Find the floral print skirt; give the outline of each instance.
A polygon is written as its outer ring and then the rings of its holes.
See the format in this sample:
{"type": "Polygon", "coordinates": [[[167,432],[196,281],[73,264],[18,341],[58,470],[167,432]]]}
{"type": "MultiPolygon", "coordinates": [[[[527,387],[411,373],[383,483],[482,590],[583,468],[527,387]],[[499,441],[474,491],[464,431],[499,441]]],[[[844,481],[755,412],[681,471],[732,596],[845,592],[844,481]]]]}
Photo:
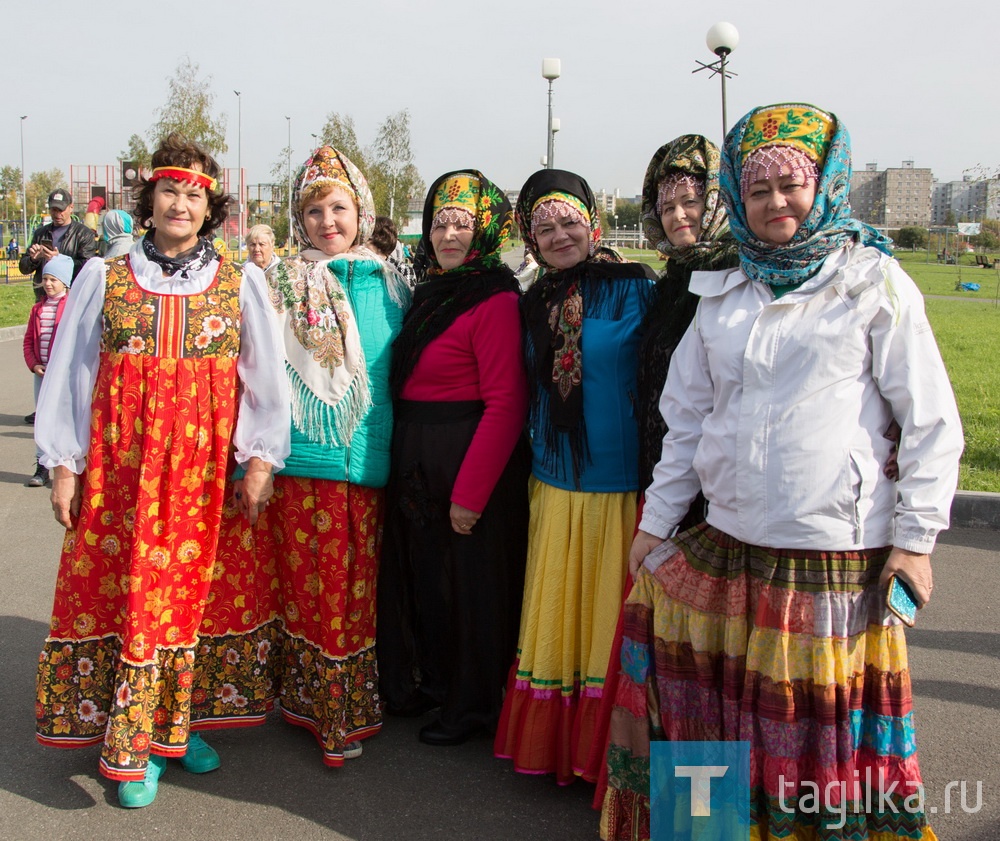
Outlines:
{"type": "Polygon", "coordinates": [[[176,359],[124,354],[103,354],[94,390],[91,433],[78,522],[65,534],[49,635],[38,663],[36,706],[38,741],[61,748],[102,743],[100,772],[115,780],[140,780],[144,775],[150,753],[179,757],[186,752],[192,722],[205,726],[261,720],[269,702],[270,678],[258,656],[266,656],[275,628],[237,607],[244,595],[250,571],[221,567],[215,558],[226,495],[225,475],[235,413],[235,360],[226,359],[176,359]],[[239,616],[218,636],[199,634],[209,600],[215,613],[239,616]],[[221,697],[233,697],[231,706],[216,703],[221,697]]]}
{"type": "Polygon", "coordinates": [[[384,492],[346,482],[277,475],[273,499],[258,521],[255,538],[260,566],[275,569],[281,629],[280,652],[274,664],[282,714],[286,721],[309,729],[318,739],[326,766],[342,766],[345,744],[378,733],[382,724],[375,650],[376,628],[375,600],[379,553],[381,547],[384,492]]]}

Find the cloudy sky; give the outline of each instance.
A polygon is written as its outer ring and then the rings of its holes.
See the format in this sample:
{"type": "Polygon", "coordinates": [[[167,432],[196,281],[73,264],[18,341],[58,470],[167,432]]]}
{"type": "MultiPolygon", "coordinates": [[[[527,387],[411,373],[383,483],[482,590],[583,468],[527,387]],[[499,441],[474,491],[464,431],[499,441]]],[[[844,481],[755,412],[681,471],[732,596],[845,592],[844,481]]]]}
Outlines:
{"type": "Polygon", "coordinates": [[[246,0],[152,3],[105,0],[8,0],[2,14],[5,115],[0,120],[0,164],[20,165],[19,115],[29,115],[23,126],[26,172],[78,164],[114,164],[132,132],[145,134],[167,96],[167,79],[186,55],[212,80],[216,111],[227,114],[229,150],[222,163],[237,165],[237,88],[242,94],[242,158],[249,184],[266,181],[287,140],[286,115],[291,117],[293,164],[302,160],[331,110],[354,117],[362,143],[369,142],[385,115],[409,108],[415,161],[427,183],[443,171],[476,166],[505,188],[518,188],[545,152],[547,87],[540,70],[542,57],[561,58],[562,76],[554,83],[554,113],[562,123],[556,139],[555,165],[581,173],[595,188],[635,195],[650,157],[663,142],[690,131],[721,140],[720,80],[691,70],[714,58],[705,45],[706,31],[718,20],[734,24],[741,40],[730,61],[737,76],[728,83],[730,125],[753,106],[788,100],[807,101],[838,114],[852,132],[856,169],[873,160],[881,169],[910,159],[942,180],[959,179],[967,167],[1000,165],[1000,96],[1000,55],[995,43],[1000,5],[985,0],[948,6],[921,0],[841,0],[837,3],[610,0],[464,0],[246,0]]]}

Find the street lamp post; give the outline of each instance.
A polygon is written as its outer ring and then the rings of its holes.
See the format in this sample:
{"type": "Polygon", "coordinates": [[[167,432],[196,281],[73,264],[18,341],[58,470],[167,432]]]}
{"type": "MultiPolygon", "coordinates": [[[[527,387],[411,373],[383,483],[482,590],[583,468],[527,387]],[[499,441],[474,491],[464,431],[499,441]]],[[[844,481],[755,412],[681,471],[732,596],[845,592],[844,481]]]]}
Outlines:
{"type": "Polygon", "coordinates": [[[20,116],[20,140],[21,162],[21,184],[22,206],[22,239],[21,250],[26,251],[28,244],[28,236],[26,220],[26,201],[25,178],[24,150],[23,127],[24,120],[27,119],[27,115],[20,116]]]}
{"type": "Polygon", "coordinates": [[[618,215],[614,214],[615,235],[614,233],[615,242],[616,248],[618,245],[619,238],[618,227],[618,215]]]}
{"type": "Polygon", "coordinates": [[[560,131],[561,125],[560,119],[554,117],[550,120],[551,132],[550,130],[551,144],[551,152],[554,159],[555,134],[560,131]]]}
{"type": "Polygon", "coordinates": [[[244,216],[244,196],[243,173],[241,161],[241,107],[242,103],[241,92],[234,89],[234,93],[238,99],[238,183],[239,187],[238,206],[238,255],[241,263],[243,258],[244,216]]]}
{"type": "Polygon", "coordinates": [[[732,24],[725,22],[720,22],[713,25],[709,30],[706,36],[706,43],[710,50],[719,57],[718,61],[707,64],[697,60],[698,67],[692,73],[707,69],[713,71],[709,76],[719,75],[721,79],[722,109],[723,139],[728,131],[727,120],[726,79],[730,76],[739,75],[727,70],[727,60],[730,53],[735,49],[739,42],[739,33],[732,24]]]}
{"type": "Polygon", "coordinates": [[[287,158],[286,165],[287,169],[288,195],[287,207],[288,223],[288,233],[287,242],[288,256],[291,256],[292,241],[293,237],[292,218],[292,187],[291,164],[291,156],[292,152],[291,143],[291,117],[286,115],[285,117],[288,127],[288,135],[287,158]]]}
{"type": "Polygon", "coordinates": [[[557,58],[544,58],[542,64],[542,75],[548,82],[548,111],[546,168],[552,169],[554,164],[554,137],[552,107],[552,82],[561,76],[561,61],[557,58]]]}

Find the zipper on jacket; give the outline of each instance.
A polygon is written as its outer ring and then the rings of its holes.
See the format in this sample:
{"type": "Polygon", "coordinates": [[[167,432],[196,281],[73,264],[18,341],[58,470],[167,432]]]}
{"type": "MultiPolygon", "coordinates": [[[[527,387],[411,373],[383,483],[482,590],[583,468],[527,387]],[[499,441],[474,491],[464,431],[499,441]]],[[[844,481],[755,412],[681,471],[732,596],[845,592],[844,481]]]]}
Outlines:
{"type": "Polygon", "coordinates": [[[860,510],[860,502],[863,497],[864,484],[862,472],[853,452],[849,452],[849,459],[852,470],[857,475],[857,482],[856,489],[853,494],[854,544],[860,544],[862,539],[862,528],[860,510]]]}
{"type": "MultiPolygon", "coordinates": [[[[352,314],[357,325],[356,309],[351,286],[355,264],[353,260],[348,262],[348,271],[346,280],[345,289],[351,308],[352,314]]],[[[348,483],[352,481],[350,470],[351,464],[351,450],[350,443],[345,443],[344,448],[345,479],[348,483]]],[[[360,341],[360,330],[359,332],[359,343],[360,341]]]]}

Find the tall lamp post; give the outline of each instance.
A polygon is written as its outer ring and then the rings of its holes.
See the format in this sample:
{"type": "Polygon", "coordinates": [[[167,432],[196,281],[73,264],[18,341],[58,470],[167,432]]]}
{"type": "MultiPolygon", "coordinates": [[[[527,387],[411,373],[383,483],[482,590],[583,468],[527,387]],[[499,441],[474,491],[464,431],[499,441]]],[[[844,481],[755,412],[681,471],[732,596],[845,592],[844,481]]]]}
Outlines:
{"type": "Polygon", "coordinates": [[[238,183],[239,187],[238,204],[238,251],[239,261],[243,262],[244,212],[244,196],[243,173],[241,161],[241,108],[242,100],[240,91],[234,89],[234,93],[238,99],[238,183]]]}
{"type": "Polygon", "coordinates": [[[24,154],[23,124],[28,115],[20,116],[20,140],[21,162],[21,185],[22,207],[22,241],[21,250],[26,252],[28,244],[28,236],[26,220],[26,202],[24,154]]]}
{"type": "Polygon", "coordinates": [[[542,75],[548,82],[548,111],[546,168],[552,169],[554,164],[554,137],[552,107],[552,82],[561,76],[561,61],[557,58],[544,58],[542,64],[542,75]]]}
{"type": "Polygon", "coordinates": [[[288,127],[288,140],[286,166],[287,168],[288,193],[287,209],[288,221],[288,235],[287,242],[288,256],[291,256],[292,243],[293,239],[292,216],[292,191],[291,158],[292,151],[291,144],[291,117],[286,115],[285,117],[288,127]]]}
{"type": "Polygon", "coordinates": [[[561,126],[561,122],[560,118],[553,117],[550,121],[551,131],[550,129],[551,143],[551,153],[554,158],[555,134],[560,131],[561,126]]]}
{"type": "Polygon", "coordinates": [[[718,74],[721,79],[722,109],[723,139],[728,132],[727,119],[726,78],[739,75],[727,70],[727,60],[730,53],[735,49],[739,42],[739,35],[737,29],[732,24],[725,22],[720,22],[713,25],[708,31],[706,38],[706,43],[709,49],[719,57],[718,61],[707,64],[697,60],[698,67],[692,73],[707,69],[711,70],[710,78],[718,74]]]}

